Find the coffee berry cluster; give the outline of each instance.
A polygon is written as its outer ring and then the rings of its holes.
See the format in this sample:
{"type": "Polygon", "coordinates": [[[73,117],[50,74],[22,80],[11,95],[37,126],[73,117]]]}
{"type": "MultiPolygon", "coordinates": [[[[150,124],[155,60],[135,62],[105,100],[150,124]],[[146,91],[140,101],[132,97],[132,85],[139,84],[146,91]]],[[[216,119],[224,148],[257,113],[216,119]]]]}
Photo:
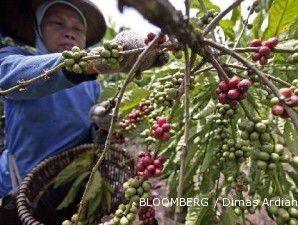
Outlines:
{"type": "MultiPolygon", "coordinates": [[[[146,38],[144,40],[145,45],[147,45],[151,42],[153,41],[153,40],[156,36],[157,35],[151,32],[149,33],[148,33],[146,38]]],[[[158,41],[158,45],[160,45],[168,41],[167,37],[165,36],[164,36],[158,41]]]]}
{"type": "Polygon", "coordinates": [[[237,192],[243,192],[248,190],[248,184],[249,184],[251,180],[242,172],[240,172],[234,176],[228,176],[226,180],[229,185],[237,192]]]}
{"type": "Polygon", "coordinates": [[[256,160],[256,164],[258,168],[262,170],[266,170],[267,169],[272,170],[276,169],[277,165],[276,164],[280,162],[287,162],[288,160],[286,156],[285,158],[284,151],[284,146],[280,144],[275,144],[277,145],[273,146],[271,144],[267,144],[257,148],[252,152],[252,158],[256,160]]]}
{"type": "MultiPolygon", "coordinates": [[[[166,76],[160,79],[159,82],[155,83],[154,89],[152,93],[150,95],[150,99],[152,99],[153,104],[157,105],[158,106],[164,106],[168,107],[173,106],[174,101],[178,96],[178,90],[183,81],[183,78],[184,74],[180,72],[178,72],[173,75],[166,76]]],[[[191,80],[192,82],[194,78],[192,76],[191,80]]]]}
{"type": "Polygon", "coordinates": [[[113,41],[105,41],[103,44],[103,48],[100,49],[99,53],[102,58],[102,60],[101,61],[103,66],[108,66],[114,69],[118,69],[120,67],[120,63],[123,61],[124,57],[122,56],[121,56],[120,52],[123,51],[123,47],[115,42],[113,41]]]}
{"type": "Polygon", "coordinates": [[[229,131],[228,129],[229,121],[220,115],[213,115],[212,117],[215,122],[216,126],[214,130],[213,129],[214,134],[214,138],[217,140],[222,140],[222,141],[228,138],[229,138],[229,131]]]}
{"type": "Polygon", "coordinates": [[[277,45],[279,41],[278,38],[274,37],[264,42],[258,39],[256,39],[250,42],[250,46],[253,47],[258,47],[258,50],[253,54],[252,55],[252,59],[255,61],[260,61],[258,62],[262,65],[264,65],[268,62],[266,61],[274,55],[270,54],[273,48],[277,45]]]}
{"type": "MultiPolygon", "coordinates": [[[[225,118],[229,118],[237,113],[237,106],[233,106],[226,104],[224,104],[224,105],[219,103],[216,105],[216,109],[217,108],[219,113],[221,116],[221,117],[225,118]]],[[[219,120],[218,123],[220,124],[219,120]]]]}
{"type": "Polygon", "coordinates": [[[222,81],[220,82],[218,87],[215,91],[218,97],[219,102],[223,104],[228,104],[232,106],[234,106],[238,104],[237,100],[238,101],[240,101],[246,98],[248,94],[248,90],[252,83],[249,79],[245,79],[241,80],[238,76],[234,76],[227,81],[222,81]]]}
{"type": "Polygon", "coordinates": [[[84,50],[80,50],[80,48],[76,46],[75,46],[70,50],[72,51],[63,51],[62,54],[64,61],[65,68],[68,72],[69,71],[79,74],[83,73],[88,64],[86,61],[82,61],[81,58],[85,56],[87,56],[87,52],[84,50]]]}
{"type": "Polygon", "coordinates": [[[148,179],[152,177],[157,177],[161,175],[163,169],[163,165],[165,161],[165,157],[164,157],[161,155],[155,157],[151,150],[145,152],[141,152],[138,156],[137,165],[136,167],[138,175],[141,175],[148,179]]]}
{"type": "Polygon", "coordinates": [[[121,204],[115,212],[115,215],[113,219],[113,224],[116,225],[131,225],[135,219],[138,212],[138,207],[136,203],[132,202],[132,204],[126,204],[128,205],[121,204]]]}
{"type": "Polygon", "coordinates": [[[255,141],[259,141],[262,143],[267,143],[271,141],[271,138],[270,133],[272,130],[270,123],[268,120],[262,120],[258,118],[254,118],[253,121],[248,119],[245,119],[238,123],[238,129],[242,131],[241,134],[241,138],[244,140],[255,141]]]}
{"type": "Polygon", "coordinates": [[[152,135],[157,139],[163,141],[167,141],[171,138],[171,134],[170,132],[171,126],[168,122],[168,121],[167,117],[159,117],[158,119],[157,117],[156,123],[152,125],[151,130],[152,128],[152,135]]]}
{"type": "Polygon", "coordinates": [[[147,100],[143,99],[139,104],[137,108],[138,109],[133,109],[132,112],[129,113],[128,119],[123,119],[120,123],[121,128],[126,130],[130,130],[131,128],[136,126],[136,123],[140,122],[143,118],[145,116],[150,115],[154,108],[153,107],[151,104],[150,100],[147,100]]]}
{"type": "Polygon", "coordinates": [[[153,207],[151,206],[141,206],[138,215],[139,216],[139,220],[143,222],[142,223],[143,225],[147,225],[154,224],[155,218],[155,211],[153,207]]]}
{"type": "Polygon", "coordinates": [[[201,29],[208,25],[218,14],[218,12],[213,9],[211,9],[207,11],[206,14],[199,18],[198,17],[197,23],[198,25],[201,29]]]}
{"type": "MultiPolygon", "coordinates": [[[[297,87],[294,91],[292,88],[281,88],[279,91],[281,95],[285,98],[285,102],[288,106],[293,107],[298,107],[298,89],[297,87]]],[[[274,104],[274,105],[271,110],[273,115],[279,116],[284,119],[289,118],[289,116],[285,109],[283,105],[277,97],[275,97],[271,99],[271,103],[274,104]]],[[[294,80],[293,84],[297,84],[295,85],[298,86],[298,80],[294,80]]]]}
{"type": "Polygon", "coordinates": [[[135,202],[138,206],[141,198],[147,199],[151,199],[152,196],[150,190],[151,192],[151,183],[147,180],[145,180],[140,177],[134,177],[136,178],[131,178],[126,182],[123,185],[123,187],[125,195],[125,199],[129,200],[131,202],[135,202]]]}
{"type": "MultiPolygon", "coordinates": [[[[298,225],[298,208],[293,206],[279,206],[272,204],[271,205],[267,207],[267,211],[273,216],[277,219],[275,220],[278,225],[298,225]]],[[[278,196],[275,197],[270,200],[276,201],[282,198],[278,196]]],[[[285,199],[291,201],[291,198],[287,196],[286,196],[281,199],[285,199]]]]}
{"type": "Polygon", "coordinates": [[[231,161],[237,160],[239,162],[243,162],[244,160],[244,158],[248,158],[250,156],[250,152],[251,150],[248,146],[244,141],[235,141],[234,139],[230,138],[225,138],[223,141],[223,145],[215,152],[217,159],[218,157],[221,162],[232,160],[231,161]]]}
{"type": "Polygon", "coordinates": [[[80,221],[78,221],[78,214],[73,214],[73,217],[72,215],[71,220],[64,220],[62,223],[62,225],[74,225],[77,221],[77,225],[82,225],[84,224],[80,221]]]}

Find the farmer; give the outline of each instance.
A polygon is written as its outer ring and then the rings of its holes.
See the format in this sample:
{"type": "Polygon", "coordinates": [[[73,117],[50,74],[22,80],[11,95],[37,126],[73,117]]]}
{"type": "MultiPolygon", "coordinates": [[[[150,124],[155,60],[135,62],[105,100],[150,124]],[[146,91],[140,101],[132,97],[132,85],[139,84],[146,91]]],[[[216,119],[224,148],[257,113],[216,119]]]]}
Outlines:
{"type": "MultiPolygon", "coordinates": [[[[35,167],[39,162],[48,157],[83,143],[92,142],[93,122],[101,129],[108,129],[110,121],[110,116],[97,116],[94,122],[88,114],[91,107],[95,105],[100,95],[100,87],[97,81],[97,69],[89,65],[83,74],[77,74],[61,69],[48,79],[41,79],[29,86],[26,91],[15,91],[5,96],[6,128],[6,148],[0,158],[0,197],[3,201],[0,207],[5,207],[7,200],[16,190],[23,177],[35,167]]],[[[35,11],[36,23],[36,33],[35,46],[38,52],[34,55],[23,49],[15,47],[8,47],[0,50],[0,89],[7,89],[16,85],[18,81],[30,79],[59,64],[62,60],[61,51],[70,50],[74,45],[82,49],[87,47],[99,41],[104,35],[106,28],[104,19],[98,8],[88,0],[58,0],[56,1],[42,1],[35,11]]]]}

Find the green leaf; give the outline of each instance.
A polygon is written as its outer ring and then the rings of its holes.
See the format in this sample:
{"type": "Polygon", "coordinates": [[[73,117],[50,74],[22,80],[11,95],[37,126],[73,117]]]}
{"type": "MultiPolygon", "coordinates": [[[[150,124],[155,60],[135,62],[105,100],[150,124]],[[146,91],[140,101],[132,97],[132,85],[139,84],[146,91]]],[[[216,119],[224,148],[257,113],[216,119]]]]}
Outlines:
{"type": "Polygon", "coordinates": [[[291,25],[289,29],[288,36],[287,38],[290,39],[298,39],[298,20],[296,21],[291,25]]]}
{"type": "Polygon", "coordinates": [[[287,148],[295,155],[298,155],[298,133],[294,127],[291,121],[288,120],[285,124],[284,136],[287,148]]]}
{"type": "Polygon", "coordinates": [[[103,39],[104,40],[112,40],[117,34],[117,33],[113,27],[107,27],[107,29],[105,33],[105,35],[103,39]]]}
{"type": "Polygon", "coordinates": [[[269,19],[268,26],[264,33],[263,38],[265,40],[271,37],[280,35],[287,31],[291,25],[296,19],[297,21],[298,13],[297,15],[298,9],[298,5],[296,0],[275,0],[272,5],[269,11],[269,19]]]}
{"type": "Polygon", "coordinates": [[[221,223],[219,224],[223,225],[227,225],[236,224],[238,221],[238,223],[242,222],[240,220],[235,214],[231,207],[226,207],[221,217],[221,223]]]}
{"type": "MultiPolygon", "coordinates": [[[[204,4],[207,9],[213,9],[217,11],[218,12],[220,12],[220,7],[214,4],[209,0],[203,0],[204,4]]],[[[191,3],[191,8],[197,8],[201,10],[199,11],[203,11],[203,9],[198,0],[194,0],[192,4],[191,3]]]]}
{"type": "Polygon", "coordinates": [[[89,172],[85,172],[78,176],[77,178],[73,184],[71,188],[64,199],[59,205],[57,208],[57,210],[62,210],[60,209],[65,208],[74,201],[80,188],[81,184],[84,180],[89,174],[89,172]]]}
{"type": "Polygon", "coordinates": [[[118,89],[118,85],[120,84],[112,84],[104,88],[102,92],[101,93],[101,101],[103,101],[107,100],[112,97],[114,96],[118,89]]]}
{"type": "Polygon", "coordinates": [[[225,20],[221,20],[219,23],[219,24],[223,30],[226,36],[230,38],[229,39],[233,41],[235,38],[235,33],[233,29],[234,27],[234,22],[231,20],[227,19],[225,20]]]}
{"type": "Polygon", "coordinates": [[[54,188],[56,188],[60,186],[69,182],[79,176],[82,172],[89,171],[90,167],[91,168],[93,160],[93,153],[90,151],[85,153],[80,156],[70,164],[63,169],[56,177],[54,181],[54,188]]]}
{"type": "Polygon", "coordinates": [[[217,147],[218,149],[219,143],[219,142],[212,140],[210,140],[208,144],[207,150],[206,151],[204,160],[201,168],[201,172],[204,172],[212,165],[210,164],[214,162],[213,153],[214,152],[217,147]]]}
{"type": "Polygon", "coordinates": [[[260,38],[261,34],[262,30],[261,32],[261,27],[263,23],[264,19],[263,12],[260,12],[254,20],[253,22],[253,26],[251,34],[252,39],[256,39],[260,38]]]}
{"type": "Polygon", "coordinates": [[[103,178],[103,203],[104,203],[102,207],[105,211],[109,212],[111,210],[112,204],[112,199],[113,189],[111,185],[105,180],[103,178]]]}
{"type": "Polygon", "coordinates": [[[185,225],[208,225],[212,224],[212,219],[214,215],[214,208],[213,210],[214,203],[213,198],[209,198],[209,196],[199,196],[202,198],[208,198],[208,205],[206,206],[200,205],[202,206],[191,206],[189,207],[187,212],[185,225]]]}
{"type": "Polygon", "coordinates": [[[94,179],[87,194],[88,210],[87,217],[90,218],[94,216],[97,212],[101,212],[102,213],[107,212],[111,210],[112,196],[113,190],[111,186],[105,179],[101,177],[99,171],[96,171],[95,176],[94,174],[94,179]]]}
{"type": "Polygon", "coordinates": [[[130,111],[137,106],[140,101],[144,98],[147,98],[149,95],[149,91],[143,88],[138,87],[135,83],[130,83],[127,87],[125,95],[123,99],[122,106],[121,104],[120,111],[122,113],[128,112],[130,111]]]}
{"type": "Polygon", "coordinates": [[[235,25],[236,23],[241,17],[241,7],[239,6],[234,9],[233,10],[231,20],[235,25]]]}
{"type": "Polygon", "coordinates": [[[100,171],[96,171],[94,175],[93,181],[91,185],[90,186],[89,190],[87,194],[86,198],[87,202],[89,199],[96,198],[102,189],[103,180],[99,172],[100,171]]]}

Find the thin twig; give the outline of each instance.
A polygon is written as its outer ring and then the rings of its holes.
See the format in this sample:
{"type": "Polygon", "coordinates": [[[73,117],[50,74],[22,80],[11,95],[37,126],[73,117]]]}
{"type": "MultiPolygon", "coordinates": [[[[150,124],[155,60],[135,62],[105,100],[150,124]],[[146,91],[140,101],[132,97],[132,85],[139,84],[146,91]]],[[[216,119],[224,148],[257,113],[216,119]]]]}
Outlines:
{"type": "MultiPolygon", "coordinates": [[[[182,151],[180,157],[181,162],[180,166],[179,177],[179,182],[177,192],[177,197],[179,200],[182,196],[185,174],[186,158],[188,150],[189,127],[189,123],[190,119],[189,114],[189,106],[190,108],[189,101],[190,103],[189,97],[190,77],[190,64],[188,51],[186,45],[185,47],[184,53],[185,55],[185,70],[184,83],[185,101],[184,106],[185,104],[184,111],[185,122],[184,135],[184,142],[182,147],[182,151]]],[[[178,205],[176,205],[175,214],[175,220],[174,224],[176,225],[178,222],[179,216],[181,211],[181,207],[178,205]]]]}
{"type": "Polygon", "coordinates": [[[280,94],[279,90],[267,77],[267,76],[254,65],[248,61],[240,55],[234,51],[225,47],[224,46],[209,40],[205,40],[205,43],[225,53],[230,55],[236,59],[244,65],[250,70],[256,73],[265,84],[271,89],[274,94],[278,97],[286,111],[292,120],[295,127],[298,131],[298,116],[292,108],[288,106],[285,102],[285,98],[280,94]]]}
{"type": "Polygon", "coordinates": [[[210,53],[209,55],[210,59],[210,63],[214,66],[218,73],[218,75],[221,81],[222,80],[223,80],[227,82],[229,79],[229,78],[222,66],[220,65],[219,61],[214,54],[210,53]]]}
{"type": "Polygon", "coordinates": [[[233,3],[226,9],[220,13],[207,25],[202,34],[203,34],[204,37],[206,35],[216,27],[221,19],[232,10],[238,6],[242,1],[245,1],[243,0],[237,0],[233,3]]]}
{"type": "Polygon", "coordinates": [[[0,91],[0,96],[6,95],[16,90],[20,90],[24,89],[25,92],[26,88],[26,87],[40,79],[45,78],[43,79],[47,79],[50,78],[53,74],[57,73],[60,69],[64,67],[64,63],[62,62],[53,68],[46,71],[42,74],[28,80],[19,81],[18,84],[12,87],[5,90],[0,91]]]}
{"type": "MultiPolygon", "coordinates": [[[[260,47],[246,47],[244,48],[233,48],[232,50],[239,53],[245,53],[254,52],[258,52],[259,48],[260,47]]],[[[277,53],[286,53],[291,54],[298,53],[298,49],[281,48],[272,48],[271,51],[277,53]]]]}
{"type": "MultiPolygon", "coordinates": [[[[255,2],[253,1],[250,7],[249,13],[248,14],[241,31],[233,47],[233,49],[237,47],[248,24],[248,21],[251,15],[253,14],[255,7],[253,6],[257,5],[253,3],[255,2]]],[[[226,63],[230,63],[229,62],[231,58],[231,56],[228,56],[228,58],[226,62],[226,63]]]]}
{"type": "MultiPolygon", "coordinates": [[[[203,0],[199,0],[199,2],[201,6],[205,16],[207,13],[207,9],[203,0]]],[[[214,30],[213,29],[211,33],[212,34],[212,38],[215,42],[216,41],[215,36],[214,30]]]]}
{"type": "MultiPolygon", "coordinates": [[[[154,47],[160,38],[161,34],[160,32],[143,52],[139,55],[137,60],[129,72],[126,78],[117,98],[116,103],[111,122],[104,149],[101,155],[92,170],[83,195],[82,199],[81,199],[79,208],[78,213],[78,218],[80,218],[82,212],[85,206],[87,198],[87,194],[89,190],[94,179],[94,176],[106,154],[109,151],[114,127],[118,117],[118,113],[121,101],[123,97],[125,90],[131,79],[132,78],[134,77],[135,73],[145,58],[148,52],[149,51],[154,47]]],[[[74,224],[77,225],[78,221],[74,224]]]]}
{"type": "MultiPolygon", "coordinates": [[[[178,97],[177,97],[171,110],[171,113],[169,117],[169,121],[171,121],[174,116],[177,109],[180,103],[180,100],[182,96],[184,93],[184,88],[183,90],[184,84],[184,82],[183,82],[178,89],[178,97]]],[[[190,76],[194,75],[198,75],[200,72],[199,68],[200,69],[206,62],[203,58],[196,67],[192,70],[191,69],[190,76]]],[[[203,71],[201,71],[201,72],[205,72],[203,71]]]]}

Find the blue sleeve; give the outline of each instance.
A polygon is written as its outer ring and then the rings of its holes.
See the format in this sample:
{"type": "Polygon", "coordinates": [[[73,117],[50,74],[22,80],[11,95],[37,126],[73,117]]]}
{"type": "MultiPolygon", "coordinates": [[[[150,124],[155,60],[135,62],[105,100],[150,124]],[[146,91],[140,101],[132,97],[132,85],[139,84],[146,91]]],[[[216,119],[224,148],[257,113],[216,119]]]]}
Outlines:
{"type": "MultiPolygon", "coordinates": [[[[8,47],[0,50],[0,86],[3,91],[18,84],[18,81],[30,79],[39,75],[43,73],[43,71],[50,69],[56,66],[61,62],[62,58],[61,53],[56,53],[41,55],[32,55],[24,50],[17,48],[8,47]]],[[[63,89],[72,87],[76,85],[76,83],[72,82],[63,74],[62,69],[55,74],[48,79],[40,79],[32,84],[28,86],[26,91],[20,91],[16,90],[7,95],[6,94],[6,98],[13,100],[23,100],[40,98],[46,96],[63,89]]]]}

